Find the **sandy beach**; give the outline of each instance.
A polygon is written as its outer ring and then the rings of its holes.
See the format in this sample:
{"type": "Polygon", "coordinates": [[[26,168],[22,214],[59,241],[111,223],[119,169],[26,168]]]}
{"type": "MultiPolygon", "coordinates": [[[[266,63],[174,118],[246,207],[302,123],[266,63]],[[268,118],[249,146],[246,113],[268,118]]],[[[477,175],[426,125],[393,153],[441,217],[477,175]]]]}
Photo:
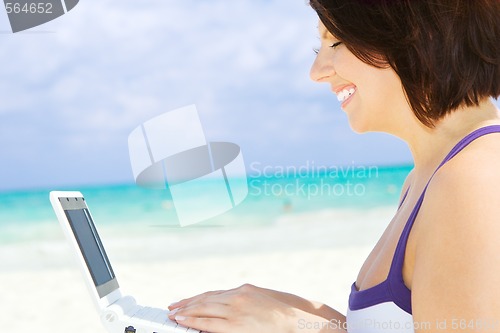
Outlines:
{"type": "MultiPolygon", "coordinates": [[[[174,301],[209,290],[228,289],[247,283],[294,293],[309,299],[321,301],[345,313],[350,286],[354,280],[362,263],[394,212],[394,206],[370,210],[354,215],[341,211],[321,211],[284,216],[271,226],[255,227],[211,227],[186,230],[182,229],[138,226],[124,230],[117,227],[100,228],[100,233],[123,293],[134,296],[140,304],[164,308],[174,301]]],[[[72,253],[56,223],[51,238],[0,246],[0,281],[1,291],[0,312],[2,327],[12,333],[35,332],[77,332],[81,333],[104,332],[72,253]]]]}

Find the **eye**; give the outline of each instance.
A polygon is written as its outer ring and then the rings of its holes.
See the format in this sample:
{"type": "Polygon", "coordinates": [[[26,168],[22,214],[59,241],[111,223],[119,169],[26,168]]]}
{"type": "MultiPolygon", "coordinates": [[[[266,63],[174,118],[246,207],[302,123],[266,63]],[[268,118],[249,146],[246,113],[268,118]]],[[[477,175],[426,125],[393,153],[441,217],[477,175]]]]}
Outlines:
{"type": "MultiPolygon", "coordinates": [[[[329,46],[334,49],[341,44],[343,43],[341,42],[337,42],[331,45],[329,46]]],[[[313,52],[316,54],[320,53],[319,52],[319,48],[313,48],[313,52]]]]}
{"type": "Polygon", "coordinates": [[[331,48],[335,48],[341,44],[343,43],[341,42],[337,42],[335,43],[330,46],[331,48]]]}

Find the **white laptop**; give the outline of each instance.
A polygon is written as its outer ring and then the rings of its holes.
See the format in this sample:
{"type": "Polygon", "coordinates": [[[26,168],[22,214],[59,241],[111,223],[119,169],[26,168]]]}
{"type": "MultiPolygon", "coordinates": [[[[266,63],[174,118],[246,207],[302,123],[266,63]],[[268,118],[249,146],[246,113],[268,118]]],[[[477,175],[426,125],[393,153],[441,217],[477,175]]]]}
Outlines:
{"type": "Polygon", "coordinates": [[[77,257],[87,285],[103,324],[108,332],[113,333],[171,333],[186,332],[191,333],[200,331],[180,325],[168,319],[167,315],[170,311],[138,305],[132,296],[123,296],[112,268],[84,198],[80,192],[72,192],[52,191],[50,195],[50,200],[59,221],[77,257]]]}

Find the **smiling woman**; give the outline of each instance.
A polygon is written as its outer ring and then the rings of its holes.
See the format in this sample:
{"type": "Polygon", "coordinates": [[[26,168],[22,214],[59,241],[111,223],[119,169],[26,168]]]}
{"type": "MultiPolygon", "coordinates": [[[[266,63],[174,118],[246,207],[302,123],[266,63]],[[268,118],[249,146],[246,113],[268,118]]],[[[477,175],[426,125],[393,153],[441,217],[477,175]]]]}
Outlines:
{"type": "Polygon", "coordinates": [[[347,115],[352,129],[357,132],[380,131],[394,135],[408,143],[416,165],[405,181],[398,210],[363,265],[351,289],[347,316],[323,304],[309,301],[294,295],[248,285],[225,291],[212,291],[172,304],[170,317],[184,325],[211,332],[395,332],[499,331],[500,326],[500,253],[498,245],[500,188],[500,112],[491,101],[500,95],[500,2],[496,0],[436,0],[432,1],[392,0],[312,0],[311,5],[318,14],[321,45],[311,71],[313,81],[329,84],[347,115]]]}

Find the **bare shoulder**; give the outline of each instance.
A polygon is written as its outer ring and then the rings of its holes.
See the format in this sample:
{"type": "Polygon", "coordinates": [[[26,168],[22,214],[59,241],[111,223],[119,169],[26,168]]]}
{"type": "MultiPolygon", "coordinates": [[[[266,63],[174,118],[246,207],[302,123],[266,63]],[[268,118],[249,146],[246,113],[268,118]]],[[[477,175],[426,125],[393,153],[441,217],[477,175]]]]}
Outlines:
{"type": "Polygon", "coordinates": [[[498,133],[492,133],[479,137],[470,143],[452,159],[446,163],[443,169],[448,169],[448,171],[457,171],[461,168],[470,169],[471,166],[477,166],[484,170],[488,170],[488,166],[497,166],[500,161],[500,155],[498,154],[500,151],[500,132],[498,133]]]}
{"type": "Polygon", "coordinates": [[[495,133],[480,138],[471,143],[445,165],[436,173],[429,186],[418,218],[421,226],[417,241],[412,287],[412,296],[417,317],[424,318],[434,317],[438,320],[451,316],[451,311],[456,316],[492,316],[491,307],[496,308],[500,307],[500,249],[498,240],[500,233],[500,140],[500,134],[495,133]]]}
{"type": "Polygon", "coordinates": [[[469,228],[481,228],[489,224],[493,227],[500,228],[500,209],[500,157],[500,133],[496,133],[477,138],[438,170],[429,185],[425,198],[425,204],[422,208],[422,214],[426,215],[426,221],[435,221],[431,223],[425,223],[431,232],[434,228],[446,227],[456,231],[456,227],[469,228]]]}
{"type": "Polygon", "coordinates": [[[453,206],[457,206],[461,200],[467,200],[469,206],[479,202],[498,202],[491,195],[500,194],[500,133],[493,133],[479,138],[472,142],[444,165],[437,171],[430,184],[426,196],[439,203],[448,204],[453,206]]]}

